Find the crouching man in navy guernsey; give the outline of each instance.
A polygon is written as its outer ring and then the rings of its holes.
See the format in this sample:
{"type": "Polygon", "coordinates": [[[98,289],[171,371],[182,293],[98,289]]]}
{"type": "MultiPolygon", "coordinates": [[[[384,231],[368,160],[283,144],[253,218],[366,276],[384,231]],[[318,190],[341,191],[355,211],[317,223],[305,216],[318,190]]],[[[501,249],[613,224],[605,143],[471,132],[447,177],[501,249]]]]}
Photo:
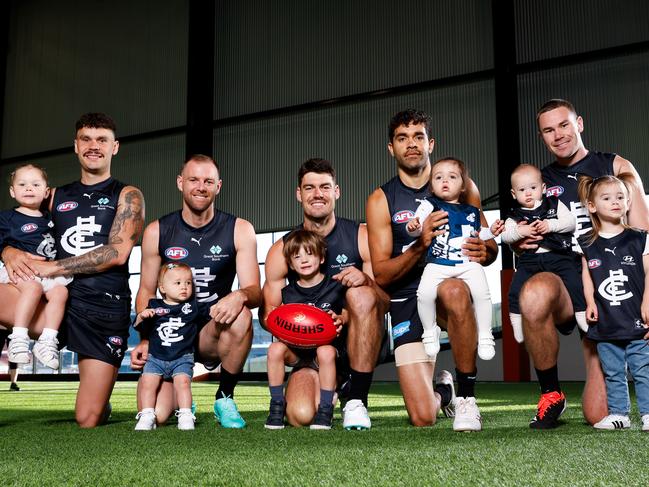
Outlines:
{"type": "MultiPolygon", "coordinates": [[[[548,194],[558,196],[559,200],[575,215],[577,222],[574,236],[579,237],[590,230],[591,224],[587,210],[580,202],[577,189],[579,176],[597,177],[630,173],[629,183],[631,200],[628,222],[632,227],[649,230],[649,211],[645,202],[642,182],[636,170],[629,161],[615,154],[590,151],[585,148],[581,135],[585,125],[582,117],[577,115],[574,106],[566,100],[554,99],[545,103],[537,112],[537,121],[539,133],[546,147],[557,160],[543,169],[542,173],[548,194]]],[[[559,333],[570,334],[575,326],[575,313],[569,292],[559,277],[549,272],[542,272],[530,277],[521,290],[519,300],[526,346],[536,370],[541,392],[536,414],[530,423],[531,428],[549,429],[558,426],[558,420],[566,405],[566,399],[559,385],[557,362],[559,350],[559,333]]],[[[586,379],[582,399],[583,414],[588,423],[595,424],[608,414],[604,378],[597,354],[596,343],[582,336],[582,345],[586,369],[586,379]]],[[[527,238],[517,247],[522,250],[537,248],[534,238],[527,238]]],[[[581,261],[576,260],[575,272],[581,274],[581,261]]]]}
{"type": "MultiPolygon", "coordinates": [[[[483,426],[474,393],[476,374],[477,331],[470,290],[464,282],[455,278],[447,278],[438,286],[437,303],[438,316],[446,319],[446,326],[456,366],[458,393],[454,398],[452,374],[443,370],[438,373],[433,388],[434,360],[426,354],[422,341],[423,328],[417,310],[417,290],[423,268],[423,258],[435,237],[446,233],[437,229],[448,223],[448,214],[444,211],[434,211],[422,224],[421,235],[417,238],[407,235],[406,224],[415,214],[419,201],[431,196],[430,178],[432,169],[430,159],[434,144],[430,131],[430,118],[423,112],[411,109],[396,114],[390,121],[388,149],[397,162],[397,175],[371,194],[367,203],[367,221],[372,262],[377,282],[391,295],[390,310],[395,351],[395,360],[401,389],[410,421],[415,426],[429,426],[435,423],[440,407],[448,417],[454,415],[454,431],[479,431],[483,426]]],[[[469,260],[485,265],[492,263],[498,253],[494,239],[485,242],[477,238],[467,238],[462,246],[462,252],[469,260]]],[[[464,202],[481,209],[480,193],[473,180],[467,179],[464,202]]],[[[488,226],[482,214],[481,227],[488,226]]]]}
{"type": "MultiPolygon", "coordinates": [[[[111,159],[119,150],[114,121],[102,113],[89,113],[82,116],[76,124],[76,136],[74,145],[81,167],[81,180],[54,189],[50,207],[54,228],[58,260],[46,262],[30,259],[29,255],[8,247],[3,253],[8,273],[27,279],[32,275],[47,277],[74,275],[74,279],[69,286],[69,299],[62,327],[61,344],[79,355],[79,387],[77,395],[75,413],[77,423],[84,428],[94,427],[106,420],[110,411],[109,400],[126,347],[130,323],[131,298],[128,283],[128,258],[133,247],[140,237],[144,221],[144,202],[142,194],[138,189],[111,178],[111,159]]],[[[2,288],[0,295],[1,308],[3,315],[11,305],[6,302],[6,294],[2,288]]],[[[35,320],[42,319],[38,310],[35,320]]]]}
{"type": "MultiPolygon", "coordinates": [[[[340,358],[339,365],[348,362],[350,370],[342,374],[339,366],[338,374],[350,378],[346,405],[343,410],[343,427],[347,429],[370,429],[371,423],[367,409],[367,399],[372,380],[373,372],[378,360],[384,331],[383,321],[389,298],[374,282],[368,247],[366,226],[334,215],[335,203],[341,193],[336,181],[335,172],[330,162],[323,159],[308,159],[299,169],[296,196],[303,208],[304,222],[299,227],[316,233],[324,238],[327,244],[324,273],[348,288],[345,294],[345,307],[349,314],[349,322],[343,330],[341,343],[346,350],[338,350],[340,358]]],[[[286,418],[292,426],[309,426],[316,415],[320,386],[317,372],[309,368],[303,368],[291,374],[286,387],[286,418]]],[[[289,274],[289,269],[283,254],[284,240],[278,240],[270,249],[265,263],[266,279],[264,286],[264,307],[261,316],[265,319],[271,311],[282,303],[282,289],[286,284],[286,279],[292,282],[296,277],[289,274]]]]}
{"type": "MultiPolygon", "coordinates": [[[[248,221],[215,209],[214,202],[221,188],[220,170],[213,159],[204,155],[193,155],[184,163],[177,178],[177,186],[182,195],[182,209],[164,216],[148,225],[144,233],[142,248],[141,280],[136,302],[138,312],[145,309],[150,299],[155,298],[158,270],[163,262],[183,262],[192,268],[195,294],[200,306],[209,309],[208,314],[213,318],[200,326],[195,350],[196,360],[211,369],[221,364],[221,379],[215,398],[214,413],[218,422],[225,428],[244,428],[246,423],[239,413],[234,400],[234,389],[252,344],[252,314],[250,309],[259,306],[261,298],[259,267],[257,262],[255,229],[248,221]],[[238,279],[240,289],[232,290],[235,274],[238,279]]],[[[172,382],[162,382],[156,403],[155,413],[158,423],[164,423],[176,407],[172,382]]],[[[146,361],[149,343],[144,338],[132,353],[132,368],[141,369],[146,361]]],[[[138,407],[141,408],[141,398],[138,392],[138,407]]]]}

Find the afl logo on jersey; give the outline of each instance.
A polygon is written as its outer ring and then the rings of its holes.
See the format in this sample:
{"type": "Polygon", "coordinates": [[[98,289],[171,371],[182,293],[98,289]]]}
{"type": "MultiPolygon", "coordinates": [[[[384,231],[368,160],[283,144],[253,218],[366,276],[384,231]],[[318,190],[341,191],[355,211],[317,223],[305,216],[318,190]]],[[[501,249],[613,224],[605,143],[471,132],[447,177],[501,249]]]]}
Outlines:
{"type": "Polygon", "coordinates": [[[113,345],[121,347],[123,343],[123,341],[122,337],[116,336],[112,336],[108,338],[109,343],[113,344],[113,345]]]}
{"type": "Polygon", "coordinates": [[[588,265],[589,269],[594,269],[600,267],[602,263],[601,260],[597,259],[592,259],[588,261],[588,265]]]}
{"type": "Polygon", "coordinates": [[[73,201],[68,201],[59,204],[56,209],[60,212],[65,212],[73,210],[77,208],[78,207],[78,203],[73,201]]]}
{"type": "Polygon", "coordinates": [[[36,224],[32,223],[27,223],[21,227],[21,231],[24,233],[31,233],[37,230],[38,226],[36,224]]]}
{"type": "Polygon", "coordinates": [[[403,210],[394,214],[392,218],[392,221],[397,224],[405,223],[414,218],[414,214],[415,213],[410,210],[403,210]]]}
{"type": "Polygon", "coordinates": [[[161,307],[159,307],[154,309],[155,314],[159,316],[162,316],[167,314],[170,313],[170,309],[161,307]]]}
{"type": "Polygon", "coordinates": [[[170,247],[165,250],[165,256],[171,259],[175,260],[179,260],[184,258],[188,256],[189,252],[184,248],[182,247],[170,247]]]}
{"type": "Polygon", "coordinates": [[[549,188],[548,188],[546,192],[546,196],[553,196],[557,197],[564,193],[564,188],[561,186],[553,186],[549,188]]]}

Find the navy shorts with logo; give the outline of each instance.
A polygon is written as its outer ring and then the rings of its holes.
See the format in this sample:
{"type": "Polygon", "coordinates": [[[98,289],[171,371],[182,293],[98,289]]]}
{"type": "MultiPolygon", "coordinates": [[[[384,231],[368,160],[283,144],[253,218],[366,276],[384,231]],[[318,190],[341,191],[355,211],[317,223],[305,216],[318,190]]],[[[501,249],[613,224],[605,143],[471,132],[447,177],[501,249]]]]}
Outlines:
{"type": "Polygon", "coordinates": [[[413,296],[402,301],[391,301],[389,310],[391,318],[394,349],[409,343],[420,342],[423,332],[423,326],[420,320],[417,305],[417,298],[414,294],[413,296]]]}
{"type": "Polygon", "coordinates": [[[90,299],[69,298],[62,324],[61,345],[78,354],[82,358],[93,358],[107,363],[115,367],[120,367],[126,351],[131,321],[130,316],[130,299],[125,299],[118,301],[106,296],[96,295],[90,299]]]}

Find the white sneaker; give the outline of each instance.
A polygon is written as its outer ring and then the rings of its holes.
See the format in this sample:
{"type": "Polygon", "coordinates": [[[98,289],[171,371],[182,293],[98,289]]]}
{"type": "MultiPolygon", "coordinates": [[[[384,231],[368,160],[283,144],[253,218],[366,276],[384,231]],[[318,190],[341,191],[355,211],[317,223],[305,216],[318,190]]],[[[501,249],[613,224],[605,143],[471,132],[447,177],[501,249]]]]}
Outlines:
{"type": "Polygon", "coordinates": [[[179,430],[194,430],[195,416],[191,412],[191,410],[180,410],[176,411],[176,416],[178,419],[178,424],[177,426],[179,430]]]}
{"type": "Polygon", "coordinates": [[[425,352],[428,356],[432,358],[436,358],[440,350],[440,337],[441,331],[440,326],[434,325],[432,330],[428,331],[424,331],[422,335],[422,342],[424,346],[425,352]]]}
{"type": "Polygon", "coordinates": [[[33,348],[33,355],[42,363],[49,368],[56,370],[59,368],[59,358],[58,341],[56,338],[44,339],[41,336],[35,344],[33,348]]]}
{"type": "Polygon", "coordinates": [[[453,377],[449,371],[445,370],[440,370],[437,374],[435,378],[435,385],[444,384],[449,385],[451,389],[451,398],[448,404],[440,408],[440,409],[446,417],[454,417],[455,415],[454,402],[456,397],[455,393],[453,377]]]}
{"type": "Polygon", "coordinates": [[[642,421],[642,428],[641,428],[643,432],[649,432],[649,414],[644,414],[641,419],[642,421]]]}
{"type": "Polygon", "coordinates": [[[371,421],[369,417],[368,412],[362,401],[357,399],[353,399],[348,401],[343,410],[343,426],[346,430],[350,430],[354,429],[359,430],[366,430],[371,428],[371,421]]]}
{"type": "Polygon", "coordinates": [[[481,431],[482,425],[481,416],[474,397],[458,397],[454,400],[455,416],[453,427],[454,431],[463,431],[467,432],[474,431],[481,431]]]}
{"type": "Polygon", "coordinates": [[[478,343],[477,352],[479,357],[483,360],[490,360],[494,358],[495,354],[495,342],[492,336],[483,336],[478,338],[478,343]]]}
{"type": "Polygon", "coordinates": [[[12,335],[9,335],[10,342],[7,349],[8,361],[18,364],[29,364],[31,361],[31,355],[29,349],[30,341],[29,337],[12,335]]]}
{"type": "Polygon", "coordinates": [[[156,414],[152,411],[141,411],[135,416],[138,421],[134,429],[134,430],[139,431],[143,431],[152,430],[156,429],[156,414]]]}
{"type": "MultiPolygon", "coordinates": [[[[629,417],[625,415],[620,415],[612,414],[605,417],[597,423],[592,426],[596,429],[605,430],[626,429],[630,428],[631,425],[629,417]]],[[[647,415],[649,421],[649,415],[647,415]]],[[[643,428],[644,426],[644,420],[643,422],[643,428]]],[[[648,428],[649,430],[649,423],[648,428]]]]}

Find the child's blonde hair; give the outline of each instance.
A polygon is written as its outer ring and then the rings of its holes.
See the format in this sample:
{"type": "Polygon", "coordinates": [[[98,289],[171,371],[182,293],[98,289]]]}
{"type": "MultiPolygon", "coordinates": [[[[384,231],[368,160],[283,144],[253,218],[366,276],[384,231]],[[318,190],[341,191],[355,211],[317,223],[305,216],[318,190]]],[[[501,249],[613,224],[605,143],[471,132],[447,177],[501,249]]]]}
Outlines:
{"type": "Polygon", "coordinates": [[[175,269],[180,269],[187,270],[193,276],[192,270],[190,266],[184,263],[179,263],[169,262],[171,263],[166,263],[161,266],[159,271],[158,278],[158,288],[160,288],[162,284],[162,281],[164,277],[170,270],[175,269]]]}
{"type": "MultiPolygon", "coordinates": [[[[580,176],[578,186],[578,192],[579,198],[583,207],[587,208],[589,203],[593,203],[599,188],[607,185],[616,184],[621,185],[624,190],[628,201],[630,201],[630,188],[634,183],[634,176],[630,173],[622,173],[617,176],[607,175],[595,178],[588,176],[580,176]]],[[[597,214],[589,212],[592,225],[592,229],[586,234],[587,238],[586,245],[589,246],[596,240],[601,228],[601,222],[597,214]]],[[[624,228],[630,228],[626,221],[626,215],[622,216],[622,224],[624,228]]]]}

